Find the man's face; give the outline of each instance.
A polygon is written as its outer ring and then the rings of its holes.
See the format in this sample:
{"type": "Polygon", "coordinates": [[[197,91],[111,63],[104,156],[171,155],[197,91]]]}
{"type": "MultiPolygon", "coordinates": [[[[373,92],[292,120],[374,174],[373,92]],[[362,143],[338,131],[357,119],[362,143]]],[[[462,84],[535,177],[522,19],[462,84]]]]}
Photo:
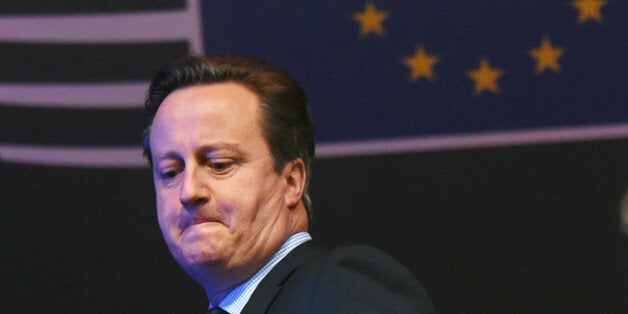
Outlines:
{"type": "Polygon", "coordinates": [[[156,114],[150,132],[150,143],[153,161],[153,173],[156,192],[158,221],[165,240],[173,256],[191,276],[197,279],[210,277],[214,280],[222,280],[221,276],[239,276],[238,280],[244,280],[253,274],[263,265],[290,235],[290,216],[286,198],[288,187],[285,172],[278,174],[274,169],[274,160],[261,130],[261,106],[258,97],[246,88],[236,83],[218,83],[209,85],[197,85],[176,90],[165,99],[156,114]]]}

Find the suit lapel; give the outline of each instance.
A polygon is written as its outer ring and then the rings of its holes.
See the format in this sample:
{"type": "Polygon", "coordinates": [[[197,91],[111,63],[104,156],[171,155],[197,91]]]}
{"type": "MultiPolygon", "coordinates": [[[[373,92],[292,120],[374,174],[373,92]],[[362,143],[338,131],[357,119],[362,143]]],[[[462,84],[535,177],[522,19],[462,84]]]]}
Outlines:
{"type": "Polygon", "coordinates": [[[325,251],[312,244],[312,240],[300,245],[294,249],[272,269],[264,279],[260,283],[255,290],[242,312],[244,314],[262,313],[266,312],[274,300],[281,290],[283,284],[300,265],[312,259],[325,251]]]}

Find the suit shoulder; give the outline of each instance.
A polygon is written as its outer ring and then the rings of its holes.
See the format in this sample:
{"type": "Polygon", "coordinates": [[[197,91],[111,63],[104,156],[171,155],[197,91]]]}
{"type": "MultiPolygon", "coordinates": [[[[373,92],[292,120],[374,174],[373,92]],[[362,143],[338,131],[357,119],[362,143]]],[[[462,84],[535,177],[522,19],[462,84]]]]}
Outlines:
{"type": "Polygon", "coordinates": [[[339,248],[334,250],[324,257],[318,260],[318,267],[313,267],[317,271],[316,296],[313,300],[318,308],[333,311],[348,312],[427,313],[434,313],[433,306],[425,290],[412,273],[399,262],[389,255],[380,250],[370,246],[361,245],[339,248]]]}
{"type": "Polygon", "coordinates": [[[341,261],[349,259],[357,259],[359,260],[364,259],[373,264],[379,263],[386,264],[391,264],[391,266],[399,266],[403,267],[399,262],[389,255],[381,250],[371,246],[365,245],[356,245],[354,246],[339,247],[329,252],[327,262],[341,261]]]}

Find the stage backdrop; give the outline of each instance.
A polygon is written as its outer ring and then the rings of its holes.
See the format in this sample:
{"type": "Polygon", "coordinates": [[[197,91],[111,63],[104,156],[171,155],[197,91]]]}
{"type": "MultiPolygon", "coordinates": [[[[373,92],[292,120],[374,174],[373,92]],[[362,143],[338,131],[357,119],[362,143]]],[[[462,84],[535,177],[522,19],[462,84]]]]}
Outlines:
{"type": "Polygon", "coordinates": [[[421,280],[441,313],[564,312],[624,312],[628,307],[628,261],[626,236],[621,233],[619,205],[628,185],[628,139],[626,3],[611,0],[531,1],[223,1],[70,1],[13,1],[0,4],[0,120],[1,260],[0,313],[59,312],[203,312],[207,305],[203,291],[172,261],[157,226],[151,176],[141,152],[142,131],[147,121],[142,106],[149,79],[165,61],[188,54],[231,54],[264,58],[289,70],[307,89],[316,130],[317,152],[312,184],[315,214],[310,230],[315,240],[329,247],[360,243],[375,245],[399,259],[421,280]]]}

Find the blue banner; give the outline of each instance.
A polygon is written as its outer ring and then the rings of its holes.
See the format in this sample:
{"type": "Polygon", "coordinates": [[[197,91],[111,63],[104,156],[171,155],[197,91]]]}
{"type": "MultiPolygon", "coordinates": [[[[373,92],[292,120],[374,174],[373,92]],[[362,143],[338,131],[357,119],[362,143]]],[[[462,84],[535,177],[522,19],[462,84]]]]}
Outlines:
{"type": "Polygon", "coordinates": [[[416,1],[205,1],[202,8],[206,55],[227,53],[264,58],[285,68],[303,84],[309,94],[318,143],[388,138],[434,136],[554,128],[574,128],[604,125],[625,125],[628,121],[626,66],[626,4],[618,1],[587,0],[567,1],[459,1],[426,0],[416,1]]]}

